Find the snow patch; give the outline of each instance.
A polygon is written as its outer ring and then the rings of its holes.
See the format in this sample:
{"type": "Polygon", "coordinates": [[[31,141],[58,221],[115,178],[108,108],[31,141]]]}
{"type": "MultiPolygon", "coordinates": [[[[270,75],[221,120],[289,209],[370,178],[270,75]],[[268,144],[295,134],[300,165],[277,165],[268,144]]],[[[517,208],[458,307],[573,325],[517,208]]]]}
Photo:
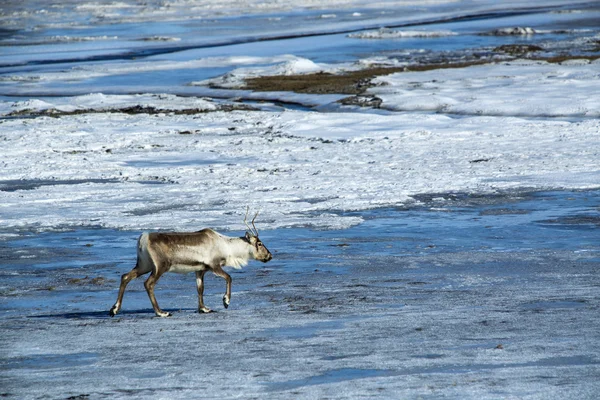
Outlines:
{"type": "Polygon", "coordinates": [[[600,92],[600,76],[597,71],[596,62],[590,63],[584,60],[558,64],[529,60],[518,60],[498,65],[485,65],[459,69],[445,69],[442,75],[438,70],[419,72],[403,72],[377,78],[373,81],[377,86],[368,90],[369,94],[374,95],[383,100],[381,108],[399,111],[430,111],[470,115],[521,116],[534,117],[600,117],[600,104],[592,93],[600,92]]]}
{"type": "Polygon", "coordinates": [[[533,35],[539,32],[530,27],[508,27],[506,28],[502,28],[496,29],[488,33],[488,35],[499,36],[522,36],[533,35]]]}
{"type": "Polygon", "coordinates": [[[47,184],[27,190],[0,191],[3,227],[101,226],[128,229],[163,229],[188,230],[203,226],[237,229],[246,206],[260,210],[264,229],[294,226],[344,228],[361,222],[360,218],[331,211],[360,210],[406,204],[414,195],[422,193],[467,192],[486,193],[517,188],[582,188],[597,187],[599,179],[597,144],[600,139],[600,126],[597,119],[576,122],[527,120],[508,117],[465,117],[458,120],[447,116],[412,113],[385,115],[355,113],[277,112],[254,112],[237,111],[194,115],[165,114],[158,117],[121,114],[85,114],[59,118],[11,119],[0,125],[0,138],[6,151],[1,163],[4,179],[31,181],[46,179],[47,184]],[[487,162],[471,163],[481,159],[491,160],[487,162]]]}
{"type": "Polygon", "coordinates": [[[78,110],[97,111],[106,111],[117,110],[136,106],[139,107],[151,107],[157,110],[173,111],[178,110],[194,109],[208,111],[214,111],[219,107],[212,99],[198,98],[186,98],[169,94],[112,95],[97,93],[87,95],[64,98],[56,98],[45,100],[37,100],[35,99],[11,103],[5,102],[0,103],[0,115],[6,115],[12,113],[20,113],[29,112],[33,113],[51,110],[55,110],[61,112],[73,112],[78,110]]]}
{"type": "Polygon", "coordinates": [[[208,86],[215,86],[221,88],[237,88],[243,86],[246,79],[262,76],[273,76],[305,74],[312,73],[321,72],[325,70],[332,70],[329,66],[322,64],[317,64],[310,60],[305,58],[288,55],[284,56],[289,60],[273,65],[258,67],[254,67],[238,68],[220,77],[198,82],[192,82],[191,85],[208,86]]]}
{"type": "Polygon", "coordinates": [[[428,31],[414,30],[410,31],[404,30],[395,30],[387,28],[381,28],[376,31],[360,32],[346,35],[351,38],[368,39],[385,39],[408,38],[426,38],[450,36],[456,35],[455,32],[445,30],[433,31],[428,31]]]}

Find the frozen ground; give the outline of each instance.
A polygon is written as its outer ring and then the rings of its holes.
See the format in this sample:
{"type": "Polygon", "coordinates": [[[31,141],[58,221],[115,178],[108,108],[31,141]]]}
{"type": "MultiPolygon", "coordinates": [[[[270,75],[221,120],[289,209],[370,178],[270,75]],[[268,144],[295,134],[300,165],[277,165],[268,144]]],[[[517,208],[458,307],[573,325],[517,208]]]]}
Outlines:
{"type": "Polygon", "coordinates": [[[357,213],[366,222],[350,229],[319,231],[298,228],[263,231],[263,239],[276,256],[268,265],[252,264],[240,271],[233,271],[233,303],[227,311],[220,308],[224,284],[220,278],[209,277],[205,300],[220,312],[197,315],[194,277],[167,274],[156,288],[161,305],[175,314],[170,319],[155,318],[140,280],[129,285],[122,315],[110,319],[107,311],[114,301],[119,275],[132,266],[137,233],[99,229],[27,235],[3,242],[0,252],[2,259],[1,377],[2,393],[9,398],[204,398],[346,398],[593,399],[600,388],[599,286],[600,248],[598,239],[600,191],[507,194],[493,196],[472,196],[456,193],[421,197],[424,206],[357,213]]]}
{"type": "MultiPolygon", "coordinates": [[[[234,45],[217,44],[227,34],[216,35],[210,47],[192,41],[198,25],[165,15],[164,30],[176,23],[190,45],[156,54],[145,40],[139,49],[120,36],[102,57],[85,60],[79,56],[87,50],[55,43],[56,28],[83,35],[89,29],[106,30],[129,27],[128,2],[93,11],[107,14],[87,26],[52,26],[52,18],[90,19],[91,6],[55,6],[43,25],[28,20],[38,14],[29,9],[3,40],[12,55],[21,60],[28,54],[52,54],[53,60],[36,59],[23,65],[7,60],[0,70],[0,94],[8,95],[0,103],[0,141],[3,151],[0,166],[0,219],[6,228],[39,229],[96,226],[121,229],[191,229],[207,225],[236,230],[246,205],[262,210],[264,228],[299,226],[342,228],[361,222],[360,217],[339,216],[334,210],[357,210],[410,204],[418,194],[455,191],[487,193],[516,188],[545,189],[585,189],[599,187],[600,103],[595,100],[600,89],[598,51],[597,2],[558,8],[556,2],[538,2],[529,10],[493,8],[492,3],[473,8],[458,2],[432,2],[418,13],[412,4],[383,3],[360,16],[381,25],[394,15],[398,32],[413,17],[436,16],[431,24],[411,26],[407,38],[387,37],[386,30],[359,30],[365,23],[353,24],[354,29],[378,39],[355,38],[345,33],[313,37],[316,27],[331,27],[330,18],[311,19],[313,14],[302,8],[291,11],[278,2],[281,11],[310,22],[296,27],[296,34],[273,41],[254,39],[234,45]],[[380,77],[357,99],[377,100],[380,109],[343,106],[338,102],[348,95],[213,89],[215,85],[237,88],[247,77],[318,72],[337,72],[381,64],[397,66],[475,58],[490,62],[463,68],[401,73],[380,77]],[[517,44],[541,47],[540,57],[570,56],[561,63],[527,59],[507,59],[492,48],[517,44]],[[497,29],[523,25],[526,35],[489,35],[497,29]],[[451,32],[457,35],[442,36],[426,33],[451,32]],[[120,53],[135,49],[133,59],[120,53]],[[47,45],[53,52],[35,51],[47,45]],[[467,14],[478,18],[457,19],[467,14]],[[70,61],[55,58],[65,54],[70,61]],[[329,54],[339,44],[336,55],[329,54]]],[[[283,35],[284,26],[266,24],[257,30],[260,13],[250,17],[223,16],[210,21],[228,31],[235,26],[242,33],[252,29],[259,34],[273,28],[283,35]]],[[[139,36],[158,26],[142,23],[130,31],[139,36]]],[[[147,11],[168,13],[149,4],[147,11]]],[[[240,11],[253,3],[240,3],[240,11]]]]}
{"type": "MultiPolygon", "coordinates": [[[[599,321],[600,101],[598,2],[501,2],[430,1],[332,2],[248,2],[56,2],[41,10],[36,1],[4,2],[0,8],[0,366],[0,395],[11,398],[463,398],[594,399],[600,387],[599,321]],[[235,272],[231,309],[210,315],[197,315],[193,277],[167,275],[157,287],[160,305],[176,313],[171,319],[155,319],[140,281],[131,284],[122,315],[111,320],[106,314],[115,299],[119,276],[133,267],[135,239],[143,229],[195,230],[208,226],[239,234],[246,205],[260,211],[259,230],[276,259],[235,272]],[[349,94],[334,93],[253,92],[242,89],[246,78],[321,72],[337,74],[375,66],[391,66],[410,70],[376,78],[351,102],[339,102],[349,94]],[[418,71],[418,67],[459,65],[464,67],[418,71]]],[[[219,305],[224,282],[209,279],[207,304],[219,305]]]]}
{"type": "Polygon", "coordinates": [[[42,9],[33,1],[5,1],[0,11],[0,95],[31,97],[82,94],[101,92],[106,94],[159,93],[232,96],[188,84],[219,76],[242,66],[264,67],[282,64],[287,57],[300,57],[329,68],[349,68],[374,63],[402,63],[429,60],[463,59],[473,51],[478,59],[488,59],[496,46],[520,42],[541,44],[548,52],[576,51],[587,43],[586,51],[596,48],[598,1],[576,3],[552,0],[523,2],[467,1],[381,1],[365,6],[363,2],[343,0],[335,2],[287,1],[260,2],[260,7],[255,1],[213,2],[182,1],[114,2],[57,2],[42,9]],[[525,27],[540,33],[533,35],[488,35],[492,30],[525,27]],[[453,33],[449,36],[436,34],[440,32],[453,33]],[[380,40],[362,39],[380,36],[380,40]]]}
{"type": "Polygon", "coordinates": [[[564,68],[565,78],[544,76],[558,67],[504,66],[507,76],[477,79],[478,70],[491,67],[472,67],[460,73],[464,84],[450,80],[427,83],[429,95],[421,95],[420,88],[382,96],[385,107],[390,99],[419,111],[426,102],[433,108],[449,107],[476,115],[490,113],[494,116],[454,116],[422,113],[382,114],[359,112],[322,113],[310,111],[228,111],[180,113],[185,110],[218,108],[214,101],[153,96],[127,98],[99,95],[68,99],[68,106],[61,106],[61,99],[13,104],[14,110],[51,108],[97,110],[69,116],[6,119],[0,126],[0,139],[6,151],[0,161],[4,179],[0,180],[0,206],[4,228],[54,228],[64,226],[101,226],[113,228],[193,230],[206,225],[237,230],[247,205],[261,210],[263,228],[306,226],[325,228],[347,227],[361,221],[360,217],[335,214],[334,210],[357,210],[408,204],[419,194],[458,191],[487,193],[516,188],[562,188],[581,189],[598,187],[600,172],[600,119],[586,117],[598,115],[600,104],[591,100],[600,80],[592,71],[596,64],[564,68]],[[546,96],[500,101],[523,90],[519,70],[527,76],[529,67],[540,72],[532,74],[547,85],[546,96]],[[542,118],[548,113],[576,119],[523,118],[511,116],[518,102],[520,113],[542,118]],[[564,93],[568,103],[550,97],[567,83],[572,88],[582,89],[564,93]],[[139,105],[140,113],[105,112],[109,108],[129,107],[139,105]],[[474,82],[482,88],[470,95],[474,82]],[[160,111],[167,104],[172,111],[160,111]]]}

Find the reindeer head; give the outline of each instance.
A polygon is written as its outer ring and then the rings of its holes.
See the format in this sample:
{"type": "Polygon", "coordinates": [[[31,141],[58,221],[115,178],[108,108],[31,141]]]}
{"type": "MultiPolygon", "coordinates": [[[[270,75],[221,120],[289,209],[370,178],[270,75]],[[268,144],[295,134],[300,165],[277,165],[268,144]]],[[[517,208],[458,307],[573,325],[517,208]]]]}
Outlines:
{"type": "Polygon", "coordinates": [[[266,263],[272,259],[272,255],[259,238],[259,234],[254,222],[259,213],[257,212],[251,222],[252,224],[252,228],[248,225],[247,221],[248,211],[248,207],[246,213],[244,222],[248,230],[245,235],[245,238],[252,247],[253,258],[266,263]]]}

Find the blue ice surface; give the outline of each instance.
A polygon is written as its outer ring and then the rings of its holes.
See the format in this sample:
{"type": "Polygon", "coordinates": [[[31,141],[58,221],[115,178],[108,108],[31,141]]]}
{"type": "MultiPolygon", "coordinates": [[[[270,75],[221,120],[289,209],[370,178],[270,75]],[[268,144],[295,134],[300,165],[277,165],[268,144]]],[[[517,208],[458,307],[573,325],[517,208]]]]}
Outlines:
{"type": "MultiPolygon", "coordinates": [[[[26,35],[39,42],[23,45],[3,46],[4,53],[0,61],[0,75],[18,75],[24,73],[65,72],[87,66],[129,66],[138,62],[203,60],[208,58],[244,56],[269,57],[286,54],[307,58],[318,63],[345,63],[375,56],[395,58],[402,62],[410,60],[422,53],[433,53],[429,61],[445,61],[448,56],[460,57],[467,50],[476,52],[483,58],[495,47],[504,44],[549,42],[590,33],[576,32],[572,29],[597,30],[598,11],[593,8],[582,13],[532,12],[500,13],[479,18],[446,21],[440,18],[412,26],[398,10],[388,10],[385,18],[367,13],[358,20],[343,13],[328,23],[307,12],[277,15],[281,20],[271,20],[266,16],[235,17],[185,22],[170,22],[156,21],[143,24],[122,23],[111,25],[90,26],[85,29],[74,30],[66,28],[44,30],[26,35]],[[381,27],[409,30],[449,30],[459,35],[443,37],[383,39],[361,39],[348,37],[348,33],[363,29],[372,30],[381,27]],[[499,36],[481,35],[495,28],[522,26],[545,30],[560,28],[566,31],[526,36],[499,36]],[[44,39],[63,36],[98,36],[117,37],[109,40],[57,43],[44,39]],[[154,41],[143,40],[154,36],[179,37],[180,41],[154,41]]],[[[153,93],[179,93],[189,84],[222,75],[238,67],[233,63],[226,66],[188,69],[178,68],[141,72],[115,72],[106,76],[55,82],[14,82],[8,86],[0,87],[0,95],[18,96],[23,93],[34,93],[38,95],[70,95],[100,92],[115,94],[137,92],[145,89],[153,93]]],[[[258,63],[245,66],[250,67],[264,65],[258,63]]]]}
{"type": "MultiPolygon", "coordinates": [[[[226,374],[249,396],[269,398],[295,398],[336,397],[337,389],[359,397],[373,392],[380,398],[393,398],[400,390],[412,397],[428,387],[440,394],[463,398],[518,397],[532,392],[551,397],[559,386],[567,398],[590,398],[600,366],[598,299],[600,256],[600,191],[512,192],[484,196],[458,192],[416,196],[414,204],[401,208],[351,212],[364,218],[366,222],[345,230],[315,230],[309,226],[261,231],[261,238],[275,256],[268,264],[252,263],[241,270],[231,271],[233,282],[232,304],[226,311],[219,306],[225,285],[222,279],[208,276],[204,302],[218,313],[197,314],[194,275],[166,274],[157,285],[156,296],[163,309],[173,313],[173,318],[156,319],[140,279],[129,283],[120,315],[112,319],[107,313],[116,298],[120,275],[134,267],[137,232],[73,227],[51,232],[4,231],[0,249],[0,331],[6,339],[1,345],[0,370],[6,372],[5,393],[17,398],[36,397],[40,393],[59,398],[84,394],[124,398],[124,390],[138,399],[167,392],[169,398],[189,398],[201,390],[208,397],[235,397],[230,381],[215,378],[226,374]],[[147,360],[151,347],[160,350],[147,360]],[[43,384],[52,377],[53,387],[43,384]]],[[[244,232],[225,232],[234,236],[244,232]]]]}
{"type": "MultiPolygon", "coordinates": [[[[320,398],[341,396],[395,398],[396,391],[404,390],[408,397],[493,398],[596,398],[600,360],[599,338],[600,191],[517,192],[482,195],[456,193],[416,196],[415,203],[402,208],[338,213],[361,216],[366,222],[347,230],[314,230],[309,226],[260,232],[275,259],[267,264],[252,263],[241,271],[233,271],[233,300],[228,310],[206,315],[195,314],[196,296],[193,276],[168,274],[157,284],[157,298],[162,307],[175,315],[170,319],[156,320],[140,279],[129,284],[120,316],[111,319],[107,314],[116,297],[120,276],[135,265],[135,243],[140,232],[112,230],[94,226],[62,227],[41,234],[35,230],[1,231],[0,258],[0,396],[11,398],[70,397],[151,398],[239,397],[241,392],[255,398],[320,398]]],[[[344,62],[377,55],[399,56],[406,51],[457,52],[474,47],[486,48],[509,43],[533,43],[574,35],[556,34],[521,37],[480,36],[476,33],[509,26],[580,28],[597,29],[597,13],[573,13],[538,13],[406,27],[410,29],[449,29],[460,35],[440,38],[372,40],[353,39],[342,33],[260,40],[247,35],[265,21],[234,17],[206,25],[155,23],[96,27],[79,34],[119,36],[115,41],[3,46],[3,62],[18,65],[0,68],[1,75],[67,70],[89,65],[143,61],[182,61],[218,56],[295,54],[319,62],[344,62]],[[181,42],[149,42],[135,40],[157,34],[183,37],[181,42]]],[[[8,101],[28,98],[3,96],[18,93],[21,88],[53,95],[99,92],[125,93],[147,87],[162,93],[181,91],[182,85],[225,73],[236,66],[111,75],[74,82],[11,82],[0,89],[0,98],[8,101]]],[[[206,304],[214,308],[220,303],[225,282],[209,276],[205,293],[206,304]]],[[[49,36],[74,34],[63,29],[38,33],[49,36]]],[[[299,19],[297,24],[304,30],[309,20],[299,19]]]]}
{"type": "MultiPolygon", "coordinates": [[[[257,274],[263,269],[281,278],[287,275],[311,275],[316,273],[342,275],[359,275],[366,258],[390,259],[400,267],[390,273],[401,277],[407,271],[401,266],[404,259],[473,254],[485,262],[452,264],[449,273],[484,273],[494,276],[529,274],[520,254],[544,254],[549,251],[572,253],[573,261],[584,255],[587,263],[600,263],[599,205],[600,190],[587,191],[563,191],[532,193],[508,193],[492,196],[446,193],[419,199],[413,205],[399,209],[378,209],[344,214],[362,216],[366,222],[346,230],[316,230],[306,227],[261,231],[261,237],[274,254],[274,260],[270,264],[250,266],[241,271],[232,271],[232,275],[257,274]],[[485,263],[486,256],[493,260],[498,253],[508,257],[515,253],[514,264],[500,267],[494,262],[485,263]]],[[[61,303],[73,303],[74,312],[90,312],[106,308],[116,291],[120,275],[135,265],[135,244],[139,232],[95,228],[91,229],[69,229],[63,232],[25,233],[19,238],[2,242],[2,303],[0,310],[6,315],[14,315],[40,307],[45,312],[52,312],[61,303]],[[90,301],[77,301],[81,294],[81,284],[92,289],[86,293],[90,301]],[[97,276],[110,281],[96,286],[88,282],[97,276]]],[[[184,287],[192,288],[193,278],[174,275],[161,281],[165,289],[177,291],[184,287]]],[[[134,306],[143,308],[150,307],[144,294],[134,306]]],[[[217,282],[207,291],[218,292],[222,284],[217,282]]],[[[143,291],[143,287],[131,284],[128,290],[143,291]]],[[[255,286],[248,275],[247,289],[255,286]]],[[[241,236],[244,232],[230,232],[232,236],[241,236]]],[[[432,267],[423,264],[425,274],[432,267]]]]}

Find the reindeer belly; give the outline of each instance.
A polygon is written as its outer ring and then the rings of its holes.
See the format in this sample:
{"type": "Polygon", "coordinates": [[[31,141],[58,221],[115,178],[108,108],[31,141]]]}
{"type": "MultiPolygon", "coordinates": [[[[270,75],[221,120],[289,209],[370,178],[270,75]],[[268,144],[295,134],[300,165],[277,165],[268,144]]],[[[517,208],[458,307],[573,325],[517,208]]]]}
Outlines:
{"type": "Polygon", "coordinates": [[[198,263],[194,264],[190,263],[186,264],[180,263],[176,263],[178,264],[172,264],[169,270],[169,272],[179,273],[183,274],[191,272],[202,271],[208,269],[208,267],[203,263],[198,263]]]}
{"type": "Polygon", "coordinates": [[[189,249],[185,251],[178,252],[174,254],[171,261],[171,265],[169,269],[170,272],[181,273],[186,273],[205,270],[209,268],[206,262],[202,261],[205,258],[201,251],[195,251],[195,249],[189,249]]]}

